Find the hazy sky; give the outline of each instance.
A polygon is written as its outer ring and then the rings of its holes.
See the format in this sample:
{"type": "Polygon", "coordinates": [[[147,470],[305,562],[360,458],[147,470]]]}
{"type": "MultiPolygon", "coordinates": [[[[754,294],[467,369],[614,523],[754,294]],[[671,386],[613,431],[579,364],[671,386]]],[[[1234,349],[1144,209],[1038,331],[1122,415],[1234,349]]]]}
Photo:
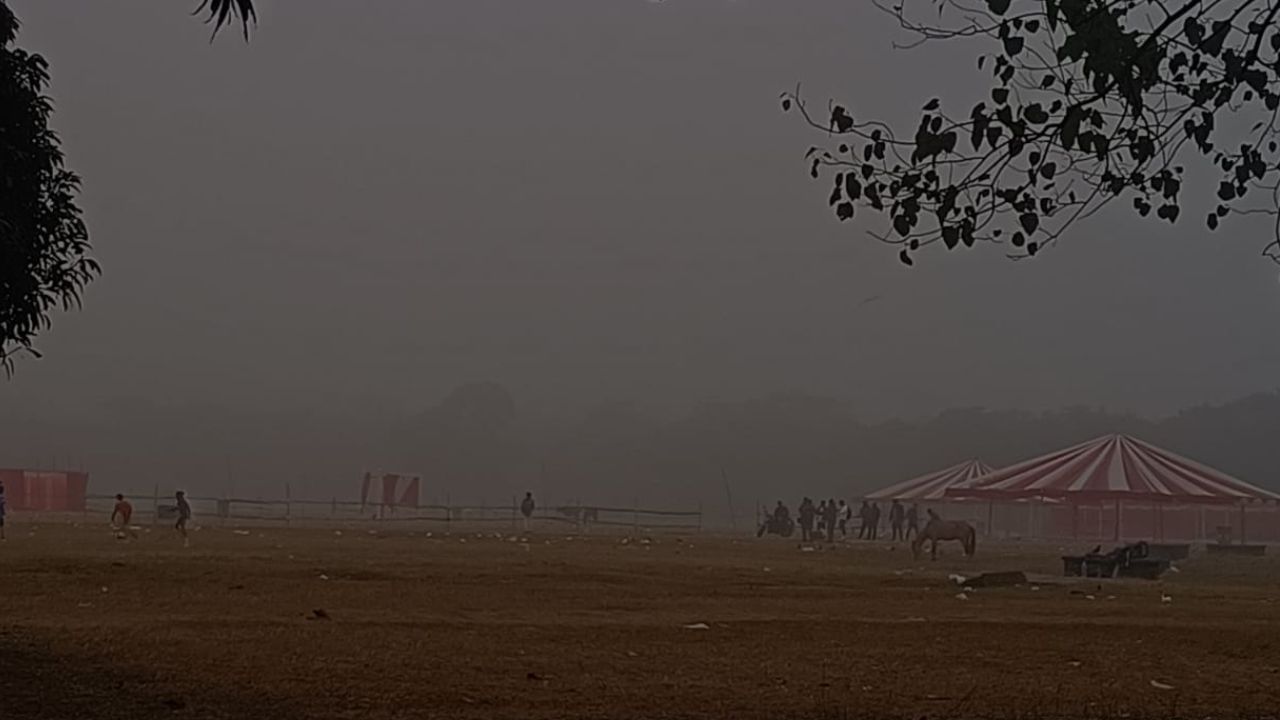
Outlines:
{"type": "Polygon", "coordinates": [[[1278,269],[1259,257],[1267,227],[1234,221],[1216,236],[1202,232],[1198,207],[1176,228],[1115,214],[1080,226],[1066,243],[1030,262],[1010,263],[998,249],[923,254],[911,270],[853,225],[839,226],[826,209],[826,182],[810,182],[801,156],[816,137],[778,107],[777,94],[801,81],[818,107],[832,94],[849,101],[854,113],[910,121],[931,95],[959,103],[980,90],[970,49],[893,52],[897,29],[864,0],[501,0],[260,2],[261,23],[248,46],[232,31],[208,43],[209,29],[188,15],[195,1],[15,0],[24,46],[48,57],[68,161],[85,176],[84,208],[105,274],[89,291],[84,312],[57,317],[40,362],[22,362],[15,380],[0,384],[0,401],[21,412],[70,412],[128,404],[217,404],[264,410],[324,408],[338,413],[420,409],[463,381],[496,380],[531,407],[554,409],[628,397],[666,406],[795,390],[850,398],[870,418],[931,413],[953,405],[1035,408],[1084,403],[1153,414],[1275,387],[1280,354],[1278,269]]]}

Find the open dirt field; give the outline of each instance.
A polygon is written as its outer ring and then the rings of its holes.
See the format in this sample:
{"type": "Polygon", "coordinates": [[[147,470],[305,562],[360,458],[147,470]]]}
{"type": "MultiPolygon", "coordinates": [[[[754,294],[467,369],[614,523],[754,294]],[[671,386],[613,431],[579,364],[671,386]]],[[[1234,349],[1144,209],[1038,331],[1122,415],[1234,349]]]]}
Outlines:
{"type": "Polygon", "coordinates": [[[163,718],[462,718],[1269,717],[1280,715],[1280,567],[1274,557],[1224,560],[1195,556],[1162,582],[1110,581],[979,590],[960,600],[947,574],[1004,569],[1057,574],[1059,547],[980,543],[978,558],[967,562],[953,546],[939,562],[913,562],[907,550],[880,543],[801,552],[793,541],[659,536],[646,543],[614,537],[571,538],[548,530],[517,539],[367,529],[203,528],[187,550],[167,531],[146,532],[137,542],[115,542],[105,527],[11,524],[9,541],[0,544],[0,719],[113,720],[163,718]]]}

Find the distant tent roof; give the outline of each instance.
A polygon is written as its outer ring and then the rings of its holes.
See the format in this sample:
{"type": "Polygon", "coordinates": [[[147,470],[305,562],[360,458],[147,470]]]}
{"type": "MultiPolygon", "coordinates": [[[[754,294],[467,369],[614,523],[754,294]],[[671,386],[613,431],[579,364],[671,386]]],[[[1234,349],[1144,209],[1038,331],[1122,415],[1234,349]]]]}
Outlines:
{"type": "Polygon", "coordinates": [[[896,483],[868,495],[867,499],[882,500],[897,500],[933,501],[944,499],[947,489],[957,485],[969,482],[992,471],[990,467],[976,459],[971,459],[942,470],[896,483]]]}
{"type": "Polygon", "coordinates": [[[1128,499],[1206,504],[1260,501],[1280,502],[1280,495],[1237,479],[1212,468],[1125,435],[1110,435],[1019,463],[985,475],[961,486],[953,486],[945,492],[948,498],[1012,499],[1033,497],[1083,501],[1092,501],[1128,499]]]}

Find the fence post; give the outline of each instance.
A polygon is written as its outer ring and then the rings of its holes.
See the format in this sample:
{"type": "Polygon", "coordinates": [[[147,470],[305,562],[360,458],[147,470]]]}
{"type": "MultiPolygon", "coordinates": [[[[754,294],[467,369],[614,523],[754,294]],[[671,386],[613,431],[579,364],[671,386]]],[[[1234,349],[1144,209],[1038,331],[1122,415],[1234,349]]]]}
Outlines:
{"type": "Polygon", "coordinates": [[[516,495],[512,495],[511,516],[511,526],[514,531],[518,526],[518,522],[517,518],[518,512],[517,499],[516,495]]]}
{"type": "Polygon", "coordinates": [[[159,515],[159,494],[158,483],[154,485],[153,498],[153,526],[158,525],[159,515]]]}
{"type": "MultiPolygon", "coordinates": [[[[698,506],[698,525],[697,532],[700,534],[703,528],[703,510],[702,503],[703,502],[699,501],[698,506]]],[[[732,524],[736,535],[736,521],[732,524]]],[[[732,508],[731,511],[732,514],[732,508]]]]}
{"type": "Polygon", "coordinates": [[[638,524],[638,498],[633,498],[633,534],[639,535],[638,524]]]}
{"type": "Polygon", "coordinates": [[[452,520],[452,511],[451,498],[449,493],[446,493],[445,505],[446,519],[445,517],[446,525],[446,532],[450,531],[452,520]]]}
{"type": "Polygon", "coordinates": [[[285,485],[285,517],[286,525],[291,524],[291,488],[290,484],[286,482],[285,485]]]}
{"type": "Polygon", "coordinates": [[[336,519],[337,513],[337,503],[336,496],[333,496],[332,500],[331,511],[331,519],[336,519]]]}

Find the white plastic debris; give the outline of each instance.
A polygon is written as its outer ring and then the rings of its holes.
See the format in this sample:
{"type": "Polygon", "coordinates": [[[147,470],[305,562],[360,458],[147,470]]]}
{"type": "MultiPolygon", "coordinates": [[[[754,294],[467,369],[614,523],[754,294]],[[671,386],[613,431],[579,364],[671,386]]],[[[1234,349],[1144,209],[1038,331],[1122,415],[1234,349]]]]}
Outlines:
{"type": "Polygon", "coordinates": [[[958,585],[963,585],[967,578],[961,575],[953,573],[947,577],[953,582],[958,585]]]}
{"type": "Polygon", "coordinates": [[[1081,661],[1068,661],[1068,664],[1073,667],[1081,667],[1082,664],[1081,661]]]}
{"type": "Polygon", "coordinates": [[[962,588],[963,592],[970,593],[975,592],[975,589],[971,586],[967,586],[967,585],[962,588]]]}
{"type": "Polygon", "coordinates": [[[1154,688],[1166,691],[1173,690],[1174,686],[1155,680],[1151,680],[1150,685],[1154,688]]]}
{"type": "Polygon", "coordinates": [[[335,536],[342,536],[343,534],[341,530],[335,530],[334,533],[335,536]]]}
{"type": "Polygon", "coordinates": [[[955,598],[959,600],[968,600],[968,594],[964,592],[961,592],[957,594],[956,593],[955,598]]]}
{"type": "Polygon", "coordinates": [[[1174,565],[1170,565],[1169,570],[1172,572],[1176,573],[1180,573],[1182,571],[1178,567],[1174,565]]]}
{"type": "Polygon", "coordinates": [[[811,546],[805,546],[801,548],[802,553],[803,552],[815,552],[815,548],[811,546]]]}
{"type": "Polygon", "coordinates": [[[1038,592],[1040,589],[1040,587],[1036,585],[1032,585],[1030,589],[1034,592],[1038,592]]]}
{"type": "Polygon", "coordinates": [[[250,531],[244,530],[233,530],[233,534],[244,536],[248,536],[251,534],[250,531]]]}
{"type": "Polygon", "coordinates": [[[1085,599],[1088,600],[1093,601],[1091,600],[1096,600],[1096,596],[1095,596],[1091,594],[1087,594],[1089,595],[1085,595],[1085,599]]]}
{"type": "Polygon", "coordinates": [[[711,629],[709,625],[702,622],[695,623],[689,624],[683,626],[684,629],[693,630],[709,630],[711,629]]]}
{"type": "Polygon", "coordinates": [[[1172,597],[1166,594],[1162,593],[1161,598],[1161,602],[1167,604],[1172,602],[1172,597]]]}
{"type": "Polygon", "coordinates": [[[762,571],[766,573],[772,572],[772,568],[768,567],[764,567],[763,566],[762,571]]]}
{"type": "Polygon", "coordinates": [[[109,590],[107,586],[102,586],[101,589],[101,593],[105,594],[109,592],[109,590]]]}
{"type": "Polygon", "coordinates": [[[318,576],[320,580],[325,581],[329,580],[331,578],[326,574],[322,574],[318,576]]]}

